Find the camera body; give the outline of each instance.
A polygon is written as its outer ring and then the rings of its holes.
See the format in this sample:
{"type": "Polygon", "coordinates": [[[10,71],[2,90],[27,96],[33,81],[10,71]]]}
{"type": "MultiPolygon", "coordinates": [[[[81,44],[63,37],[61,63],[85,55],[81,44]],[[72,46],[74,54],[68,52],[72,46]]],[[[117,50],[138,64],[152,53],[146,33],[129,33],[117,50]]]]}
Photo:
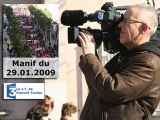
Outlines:
{"type": "Polygon", "coordinates": [[[80,10],[69,11],[67,10],[63,12],[61,18],[61,22],[63,25],[70,26],[69,28],[68,26],[68,42],[69,44],[73,43],[77,43],[79,47],[80,45],[80,43],[78,37],[80,32],[84,29],[89,31],[93,36],[95,40],[96,44],[96,48],[98,48],[103,41],[104,49],[104,50],[112,54],[123,50],[125,49],[123,45],[119,43],[120,30],[118,27],[119,22],[123,19],[123,14],[122,14],[115,9],[113,7],[113,3],[111,2],[106,2],[101,8],[101,10],[97,10],[95,13],[87,14],[87,13],[80,10]],[[78,26],[82,25],[87,22],[87,21],[100,23],[99,24],[101,25],[101,30],[97,29],[86,28],[82,28],[78,27],[78,26]]]}

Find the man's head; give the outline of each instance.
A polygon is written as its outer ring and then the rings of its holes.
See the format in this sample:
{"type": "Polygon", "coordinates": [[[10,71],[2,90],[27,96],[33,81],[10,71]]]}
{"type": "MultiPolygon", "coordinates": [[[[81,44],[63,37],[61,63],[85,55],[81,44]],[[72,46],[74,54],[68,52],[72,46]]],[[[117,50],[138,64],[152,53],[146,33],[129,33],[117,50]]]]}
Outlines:
{"type": "Polygon", "coordinates": [[[118,26],[121,28],[120,41],[127,49],[131,49],[136,46],[149,41],[150,37],[154,34],[158,26],[158,23],[157,14],[153,6],[142,4],[138,4],[140,5],[134,5],[128,8],[124,14],[124,18],[123,19],[119,24],[118,26]]]}
{"type": "Polygon", "coordinates": [[[79,110],[76,106],[70,103],[66,103],[64,104],[63,104],[61,112],[61,117],[62,115],[61,120],[75,120],[77,116],[76,116],[79,110]]]}
{"type": "Polygon", "coordinates": [[[50,96],[46,95],[45,95],[44,99],[38,102],[37,105],[41,106],[47,110],[49,114],[53,109],[54,107],[54,102],[52,98],[50,96]]]}

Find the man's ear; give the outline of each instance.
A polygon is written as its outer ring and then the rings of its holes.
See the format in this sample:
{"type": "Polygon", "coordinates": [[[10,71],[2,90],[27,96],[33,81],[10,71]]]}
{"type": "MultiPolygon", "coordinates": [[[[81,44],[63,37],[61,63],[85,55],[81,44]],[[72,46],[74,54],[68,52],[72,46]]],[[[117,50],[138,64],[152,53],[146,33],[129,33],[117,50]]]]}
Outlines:
{"type": "Polygon", "coordinates": [[[142,23],[142,30],[145,31],[148,29],[148,25],[146,23],[142,23]]]}

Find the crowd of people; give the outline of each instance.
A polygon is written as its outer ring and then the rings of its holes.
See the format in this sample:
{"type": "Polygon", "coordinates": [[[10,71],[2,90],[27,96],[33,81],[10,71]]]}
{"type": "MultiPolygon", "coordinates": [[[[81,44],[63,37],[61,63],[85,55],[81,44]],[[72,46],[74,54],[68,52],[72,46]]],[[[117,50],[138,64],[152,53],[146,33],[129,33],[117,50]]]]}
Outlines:
{"type": "MultiPolygon", "coordinates": [[[[37,102],[37,104],[30,109],[27,113],[26,118],[26,120],[54,120],[51,118],[49,118],[49,114],[53,111],[54,107],[54,103],[55,104],[53,99],[50,96],[46,95],[43,97],[45,98],[37,102]]],[[[61,116],[60,120],[76,120],[77,114],[75,114],[79,112],[79,111],[78,107],[74,105],[71,103],[64,103],[62,106],[62,108],[60,112],[61,112],[61,116]]]]}
{"type": "Polygon", "coordinates": [[[35,22],[30,18],[19,18],[20,25],[21,27],[21,31],[23,38],[23,39],[27,42],[25,43],[29,45],[32,57],[39,57],[37,58],[46,57],[50,57],[55,58],[53,57],[58,57],[58,46],[56,42],[54,43],[49,42],[48,44],[48,41],[50,40],[47,40],[46,35],[47,34],[45,29],[41,28],[39,24],[35,22]]]}
{"type": "Polygon", "coordinates": [[[31,45],[30,49],[32,54],[32,57],[40,58],[41,56],[42,58],[45,57],[43,58],[48,57],[52,57],[50,58],[58,57],[58,48],[56,44],[51,44],[50,42],[49,46],[45,46],[39,43],[35,43],[33,42],[29,45],[31,45]]]}
{"type": "MultiPolygon", "coordinates": [[[[28,45],[30,49],[29,50],[31,54],[32,57],[39,57],[37,58],[46,57],[52,57],[50,58],[58,57],[58,42],[57,44],[58,39],[57,37],[57,40],[54,39],[50,36],[52,38],[47,38],[48,35],[50,35],[50,32],[43,28],[41,28],[39,24],[35,22],[33,22],[33,19],[29,17],[24,17],[20,16],[22,17],[17,17],[18,21],[19,21],[21,37],[22,41],[28,45]]],[[[9,24],[8,20],[4,20],[4,21],[8,21],[3,23],[3,36],[4,34],[3,41],[3,55],[6,57],[16,57],[18,56],[15,50],[12,49],[11,44],[11,40],[7,39],[8,38],[4,36],[8,36],[9,39],[9,32],[8,34],[9,24]],[[10,44],[9,42],[7,41],[10,41],[10,44]],[[5,34],[7,35],[4,35],[5,34]],[[8,45],[7,43],[8,42],[8,45]]],[[[52,28],[47,28],[50,29],[52,28]]]]}

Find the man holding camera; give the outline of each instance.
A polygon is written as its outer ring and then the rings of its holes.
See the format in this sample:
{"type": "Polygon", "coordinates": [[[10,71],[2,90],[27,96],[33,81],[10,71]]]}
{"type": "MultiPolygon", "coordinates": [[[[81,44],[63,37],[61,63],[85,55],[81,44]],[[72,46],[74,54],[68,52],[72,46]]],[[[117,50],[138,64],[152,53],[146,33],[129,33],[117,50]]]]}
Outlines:
{"type": "Polygon", "coordinates": [[[95,41],[92,34],[87,31],[80,32],[79,39],[81,43],[82,54],[79,65],[81,69],[85,76],[89,89],[89,94],[86,100],[86,102],[80,116],[80,120],[150,120],[160,100],[160,50],[160,40],[151,37],[155,32],[158,26],[157,14],[155,10],[152,6],[141,4],[135,5],[129,7],[124,14],[123,20],[119,23],[118,27],[121,29],[120,38],[120,43],[127,49],[124,51],[122,51],[115,55],[104,67],[98,59],[98,58],[95,54],[95,41]]]}

